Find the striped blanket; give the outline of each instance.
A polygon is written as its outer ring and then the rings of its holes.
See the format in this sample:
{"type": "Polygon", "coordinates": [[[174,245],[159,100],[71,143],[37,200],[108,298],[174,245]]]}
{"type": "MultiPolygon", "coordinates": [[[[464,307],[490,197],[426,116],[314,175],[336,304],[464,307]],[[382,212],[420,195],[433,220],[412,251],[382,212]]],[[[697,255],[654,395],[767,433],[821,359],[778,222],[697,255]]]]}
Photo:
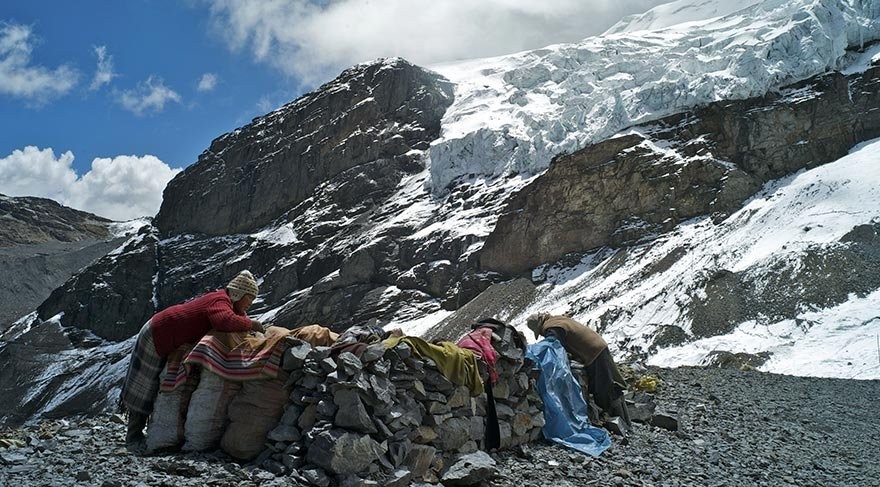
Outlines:
{"type": "Polygon", "coordinates": [[[278,378],[282,355],[287,346],[285,339],[290,333],[289,329],[270,326],[263,335],[244,332],[224,332],[212,331],[206,334],[192,349],[188,354],[174,361],[169,357],[166,372],[163,376],[160,387],[161,391],[171,391],[185,383],[193,366],[198,365],[214,373],[227,380],[236,381],[243,381],[278,378]]]}

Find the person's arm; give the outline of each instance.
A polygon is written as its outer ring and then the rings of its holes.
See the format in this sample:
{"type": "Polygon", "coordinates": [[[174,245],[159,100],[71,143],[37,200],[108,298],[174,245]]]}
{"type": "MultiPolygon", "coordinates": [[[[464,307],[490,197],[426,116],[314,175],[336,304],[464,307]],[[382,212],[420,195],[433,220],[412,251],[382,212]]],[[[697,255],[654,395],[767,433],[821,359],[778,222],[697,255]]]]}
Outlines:
{"type": "Polygon", "coordinates": [[[207,316],[212,329],[225,332],[232,332],[251,331],[252,329],[261,329],[261,326],[258,328],[253,324],[256,322],[245,315],[239,315],[234,312],[230,303],[222,299],[218,299],[210,304],[207,309],[207,316]]]}
{"type": "Polygon", "coordinates": [[[553,328],[548,328],[544,330],[542,334],[546,337],[553,337],[557,339],[564,348],[565,344],[565,337],[566,333],[564,329],[559,327],[551,327],[553,328]]]}

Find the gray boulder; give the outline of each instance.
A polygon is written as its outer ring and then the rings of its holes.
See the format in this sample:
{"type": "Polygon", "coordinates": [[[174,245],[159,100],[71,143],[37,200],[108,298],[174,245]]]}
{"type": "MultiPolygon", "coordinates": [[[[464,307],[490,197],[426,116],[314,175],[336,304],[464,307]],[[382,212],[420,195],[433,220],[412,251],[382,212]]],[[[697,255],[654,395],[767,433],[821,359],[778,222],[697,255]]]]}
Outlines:
{"type": "Polygon", "coordinates": [[[309,448],[306,459],[311,463],[317,465],[334,474],[341,475],[355,474],[363,470],[373,463],[378,461],[380,457],[386,453],[387,448],[366,435],[359,435],[339,429],[333,429],[319,434],[309,448]]]}
{"type": "Polygon", "coordinates": [[[488,480],[497,475],[498,470],[494,459],[486,453],[482,451],[478,451],[473,453],[461,456],[443,475],[441,480],[444,485],[453,486],[460,486],[477,485],[484,481],[488,480]]]}
{"type": "Polygon", "coordinates": [[[334,394],[334,401],[338,408],[335,418],[335,424],[340,427],[347,428],[364,433],[377,433],[376,428],[359,395],[355,390],[349,389],[342,389],[334,394]]]}

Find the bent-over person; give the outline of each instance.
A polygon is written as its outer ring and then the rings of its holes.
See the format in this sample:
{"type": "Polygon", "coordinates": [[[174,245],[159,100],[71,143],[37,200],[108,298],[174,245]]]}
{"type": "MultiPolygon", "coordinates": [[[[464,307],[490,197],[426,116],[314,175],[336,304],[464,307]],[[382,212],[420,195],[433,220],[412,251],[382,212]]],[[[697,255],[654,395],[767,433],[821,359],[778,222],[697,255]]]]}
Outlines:
{"type": "Polygon", "coordinates": [[[630,426],[630,422],[623,395],[626,388],[625,383],[612,358],[606,342],[597,332],[567,316],[552,315],[545,313],[533,314],[527,318],[527,326],[535,333],[535,337],[544,336],[557,338],[568,353],[585,366],[585,374],[588,380],[588,391],[597,405],[612,416],[619,416],[630,426]]]}
{"type": "Polygon", "coordinates": [[[129,365],[119,401],[122,409],[128,412],[126,443],[129,448],[137,449],[144,438],[143,430],[152,411],[160,385],[160,375],[165,365],[168,355],[184,344],[197,342],[210,330],[229,332],[262,331],[261,323],[248,317],[246,312],[252,304],[258,293],[257,283],[252,274],[245,270],[234,277],[225,288],[210,292],[183,303],[171,306],[153,315],[141,328],[132,352],[129,365]]]}

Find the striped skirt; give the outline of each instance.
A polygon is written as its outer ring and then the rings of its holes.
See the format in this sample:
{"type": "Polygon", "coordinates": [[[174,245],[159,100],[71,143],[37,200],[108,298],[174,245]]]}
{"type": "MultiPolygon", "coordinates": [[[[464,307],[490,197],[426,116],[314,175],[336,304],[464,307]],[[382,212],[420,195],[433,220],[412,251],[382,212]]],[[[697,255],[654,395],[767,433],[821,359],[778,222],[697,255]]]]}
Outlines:
{"type": "Polygon", "coordinates": [[[151,331],[151,321],[147,321],[140,331],[133,349],[124,384],[120,396],[120,405],[122,409],[147,415],[151,414],[160,384],[160,375],[165,365],[166,359],[157,354],[154,344],[151,331]]]}

